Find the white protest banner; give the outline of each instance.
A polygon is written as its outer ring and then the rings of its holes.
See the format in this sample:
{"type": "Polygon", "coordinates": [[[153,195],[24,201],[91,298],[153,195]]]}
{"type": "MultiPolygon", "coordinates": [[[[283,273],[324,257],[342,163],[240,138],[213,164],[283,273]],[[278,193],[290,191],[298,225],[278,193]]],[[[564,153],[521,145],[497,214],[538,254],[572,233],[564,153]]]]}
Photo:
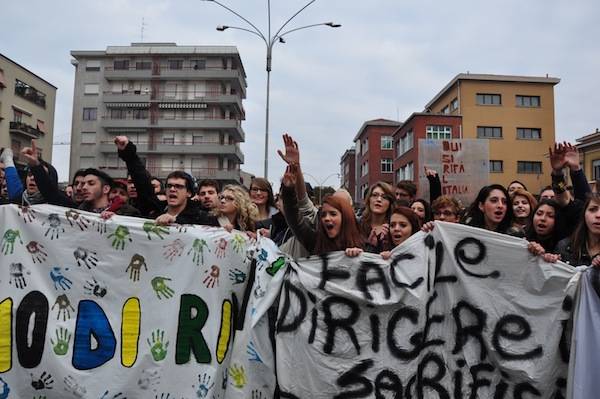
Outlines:
{"type": "Polygon", "coordinates": [[[471,203],[475,198],[479,189],[488,184],[489,164],[489,157],[488,140],[478,139],[465,139],[437,140],[419,139],[419,148],[419,190],[423,198],[428,198],[429,184],[424,172],[423,165],[438,172],[441,183],[442,195],[449,195],[461,200],[465,204],[471,203]]]}
{"type": "MultiPolygon", "coordinates": [[[[251,263],[247,251],[251,243],[246,234],[203,226],[157,226],[152,221],[116,216],[105,222],[98,215],[47,205],[30,207],[0,206],[0,398],[70,398],[133,399],[227,398],[227,387],[243,387],[248,383],[247,368],[230,360],[236,319],[244,312],[246,289],[251,263]]],[[[255,391],[266,399],[267,392],[258,387],[255,391]]]]}
{"type": "Polygon", "coordinates": [[[581,277],[579,300],[573,328],[572,346],[568,390],[568,398],[577,399],[597,398],[600,391],[600,381],[597,377],[598,363],[598,355],[600,351],[600,269],[594,267],[586,270],[581,277]]]}
{"type": "Polygon", "coordinates": [[[567,376],[568,344],[562,330],[571,313],[578,275],[572,267],[561,263],[549,264],[529,253],[524,240],[462,225],[437,222],[430,235],[420,232],[395,249],[391,263],[374,254],[364,254],[357,258],[347,258],[340,252],[291,263],[285,272],[276,325],[276,365],[278,382],[284,398],[508,398],[565,398],[567,376]]]}

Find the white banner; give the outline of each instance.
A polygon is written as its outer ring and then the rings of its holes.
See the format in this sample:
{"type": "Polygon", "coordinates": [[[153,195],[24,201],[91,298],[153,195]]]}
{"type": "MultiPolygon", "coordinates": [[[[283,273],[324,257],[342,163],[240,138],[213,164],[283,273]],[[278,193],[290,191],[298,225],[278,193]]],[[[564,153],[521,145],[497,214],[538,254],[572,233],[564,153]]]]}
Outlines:
{"type": "MultiPolygon", "coordinates": [[[[236,321],[246,305],[245,295],[251,262],[247,252],[250,243],[246,234],[203,226],[180,226],[162,227],[141,219],[116,216],[104,223],[97,215],[46,205],[22,209],[12,206],[0,206],[0,385],[0,398],[99,398],[103,399],[148,398],[169,399],[192,398],[226,398],[228,386],[234,389],[245,387],[267,399],[267,391],[248,382],[248,367],[231,360],[236,321]]],[[[233,390],[230,397],[238,397],[233,390]]]]}
{"type": "Polygon", "coordinates": [[[488,140],[480,139],[427,140],[419,139],[419,191],[421,198],[429,198],[429,184],[424,172],[423,166],[436,170],[441,182],[442,195],[448,195],[459,199],[465,204],[470,204],[475,198],[480,188],[488,184],[489,166],[489,157],[488,140]]]}
{"type": "Polygon", "coordinates": [[[560,398],[566,395],[568,344],[562,329],[571,315],[578,275],[572,267],[561,263],[549,264],[529,253],[523,240],[457,224],[437,223],[431,235],[418,233],[397,248],[391,262],[383,261],[379,255],[365,254],[357,258],[347,258],[341,252],[292,263],[283,282],[276,325],[276,370],[283,398],[299,398],[560,398]]]}

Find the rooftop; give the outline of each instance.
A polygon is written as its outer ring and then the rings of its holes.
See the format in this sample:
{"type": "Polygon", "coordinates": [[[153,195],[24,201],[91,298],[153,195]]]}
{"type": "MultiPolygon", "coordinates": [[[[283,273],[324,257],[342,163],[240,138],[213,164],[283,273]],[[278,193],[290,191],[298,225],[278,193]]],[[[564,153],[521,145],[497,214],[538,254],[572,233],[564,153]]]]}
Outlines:
{"type": "Polygon", "coordinates": [[[15,65],[31,74],[32,75],[41,80],[55,89],[57,89],[57,87],[33,72],[27,68],[26,68],[13,60],[0,53],[0,57],[15,65]]]}
{"type": "Polygon", "coordinates": [[[398,127],[402,126],[402,122],[390,120],[382,118],[377,118],[379,119],[375,119],[364,122],[363,124],[356,135],[353,140],[354,142],[358,140],[358,139],[365,129],[369,126],[387,126],[398,127]]]}
{"type": "Polygon", "coordinates": [[[559,83],[561,79],[547,76],[545,77],[526,76],[508,75],[480,74],[461,73],[455,76],[440,92],[436,94],[434,98],[425,105],[425,110],[429,109],[432,105],[460,80],[485,81],[506,82],[537,83],[550,84],[555,85],[559,83]]]}

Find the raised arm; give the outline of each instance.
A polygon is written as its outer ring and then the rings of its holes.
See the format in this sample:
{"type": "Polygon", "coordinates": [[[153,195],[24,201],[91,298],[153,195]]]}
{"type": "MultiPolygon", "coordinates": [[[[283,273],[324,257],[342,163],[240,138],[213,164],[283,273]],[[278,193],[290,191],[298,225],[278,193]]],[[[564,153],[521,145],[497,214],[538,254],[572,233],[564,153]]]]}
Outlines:
{"type": "Polygon", "coordinates": [[[564,156],[566,165],[569,169],[575,199],[585,201],[588,195],[592,192],[584,172],[581,168],[580,163],[580,158],[579,153],[576,147],[569,143],[563,143],[565,150],[564,156]]]}
{"type": "Polygon", "coordinates": [[[11,149],[5,148],[0,155],[0,162],[4,163],[5,167],[5,174],[6,186],[9,200],[20,200],[24,189],[15,166],[13,158],[13,153],[11,149]]]}
{"type": "Polygon", "coordinates": [[[439,177],[437,171],[431,169],[424,165],[424,171],[429,183],[430,201],[430,205],[436,199],[441,196],[442,192],[441,187],[441,182],[439,177]]]}
{"type": "Polygon", "coordinates": [[[552,170],[551,174],[552,180],[552,187],[555,193],[555,200],[563,207],[568,205],[573,200],[568,190],[563,170],[567,163],[565,157],[566,149],[564,145],[560,143],[555,143],[554,148],[550,147],[549,150],[549,159],[552,170]]]}

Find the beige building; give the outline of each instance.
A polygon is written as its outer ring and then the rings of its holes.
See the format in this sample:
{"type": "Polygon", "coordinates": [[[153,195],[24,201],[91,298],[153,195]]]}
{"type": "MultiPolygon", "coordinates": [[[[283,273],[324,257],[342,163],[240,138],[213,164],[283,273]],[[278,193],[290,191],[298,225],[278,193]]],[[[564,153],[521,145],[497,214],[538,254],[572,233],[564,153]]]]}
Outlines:
{"type": "Polygon", "coordinates": [[[0,148],[12,148],[18,166],[23,164],[20,158],[20,151],[23,147],[30,146],[32,138],[37,140],[37,145],[45,160],[51,162],[52,153],[53,131],[56,93],[57,87],[0,53],[0,148]]]}
{"type": "Polygon", "coordinates": [[[588,181],[590,181],[595,191],[597,190],[596,181],[600,179],[600,130],[596,128],[595,132],[576,139],[577,143],[576,145],[580,154],[580,162],[588,181]]]}
{"type": "Polygon", "coordinates": [[[506,186],[513,180],[518,180],[524,183],[532,193],[537,193],[543,187],[551,183],[551,170],[547,159],[548,148],[555,143],[554,86],[560,82],[559,78],[492,75],[491,74],[458,74],[424,107],[428,112],[463,116],[458,137],[489,139],[490,183],[498,183],[506,186]]]}

